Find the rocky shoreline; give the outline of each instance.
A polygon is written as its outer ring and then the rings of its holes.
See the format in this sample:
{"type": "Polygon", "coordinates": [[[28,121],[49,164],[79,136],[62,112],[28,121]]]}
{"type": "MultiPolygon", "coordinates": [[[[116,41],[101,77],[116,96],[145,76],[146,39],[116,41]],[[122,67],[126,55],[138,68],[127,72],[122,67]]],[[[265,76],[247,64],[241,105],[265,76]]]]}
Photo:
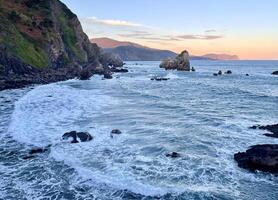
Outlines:
{"type": "MultiPolygon", "coordinates": [[[[274,173],[278,173],[278,145],[276,144],[264,144],[262,145],[256,145],[252,146],[245,152],[239,152],[235,154],[234,153],[234,158],[237,162],[239,167],[255,172],[257,170],[265,172],[274,173]]],[[[272,133],[272,134],[267,133],[263,135],[270,137],[278,138],[278,124],[273,124],[275,125],[268,125],[264,126],[256,125],[249,128],[254,129],[266,130],[272,133]]]]}

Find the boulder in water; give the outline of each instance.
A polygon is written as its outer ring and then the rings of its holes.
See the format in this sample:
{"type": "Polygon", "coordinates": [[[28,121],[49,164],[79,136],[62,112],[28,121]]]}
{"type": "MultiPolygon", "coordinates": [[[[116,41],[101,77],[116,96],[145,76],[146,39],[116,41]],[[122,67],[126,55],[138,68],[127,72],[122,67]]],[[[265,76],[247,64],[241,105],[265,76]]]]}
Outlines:
{"type": "Polygon", "coordinates": [[[166,154],[166,157],[177,158],[181,156],[180,154],[176,152],[174,152],[166,154]]]}
{"type": "Polygon", "coordinates": [[[228,70],[224,73],[227,74],[232,74],[232,71],[230,70],[228,70]]]}
{"type": "Polygon", "coordinates": [[[151,80],[154,81],[154,80],[157,81],[166,81],[170,79],[171,78],[159,77],[152,77],[151,80]]]}
{"type": "Polygon", "coordinates": [[[278,71],[274,71],[273,73],[272,71],[272,75],[278,75],[278,71]]]}
{"type": "Polygon", "coordinates": [[[71,138],[74,139],[70,142],[72,143],[87,142],[92,140],[94,138],[87,132],[82,132],[73,131],[65,133],[62,137],[63,140],[67,140],[67,139],[71,138]]]}
{"type": "Polygon", "coordinates": [[[265,136],[278,138],[278,124],[273,124],[275,125],[265,125],[267,126],[256,125],[249,128],[253,129],[257,129],[266,130],[272,133],[272,134],[267,133],[263,135],[265,135],[265,136]]]}
{"type": "Polygon", "coordinates": [[[223,74],[221,70],[219,70],[218,73],[218,75],[222,75],[223,74]]]}
{"type": "Polygon", "coordinates": [[[111,132],[111,134],[117,134],[118,135],[123,133],[118,129],[113,129],[111,132]]]}
{"type": "Polygon", "coordinates": [[[278,145],[276,144],[267,144],[263,145],[257,145],[253,146],[245,152],[240,152],[234,155],[234,159],[238,162],[239,167],[253,171],[257,170],[267,172],[274,173],[278,173],[278,145]]]}
{"type": "Polygon", "coordinates": [[[167,59],[161,62],[163,63],[160,64],[160,68],[163,68],[167,70],[173,70],[186,71],[190,71],[190,66],[189,55],[187,51],[185,50],[175,58],[173,59],[167,59]]]}

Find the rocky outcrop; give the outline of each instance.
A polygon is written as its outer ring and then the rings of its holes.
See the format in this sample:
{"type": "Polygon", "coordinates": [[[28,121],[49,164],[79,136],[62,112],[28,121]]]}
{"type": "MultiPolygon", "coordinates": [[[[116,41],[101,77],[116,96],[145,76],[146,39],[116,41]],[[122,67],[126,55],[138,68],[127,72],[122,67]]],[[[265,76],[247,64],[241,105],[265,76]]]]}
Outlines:
{"type": "Polygon", "coordinates": [[[176,57],[177,58],[171,59],[167,59],[161,62],[163,63],[160,64],[160,68],[163,68],[167,70],[173,70],[186,71],[190,71],[190,66],[189,55],[187,51],[183,51],[183,52],[176,57]]]}
{"type": "Polygon", "coordinates": [[[272,71],[272,75],[278,75],[278,71],[274,71],[273,73],[272,71]]]}
{"type": "Polygon", "coordinates": [[[266,133],[263,135],[270,137],[278,138],[278,124],[273,124],[275,125],[265,125],[267,126],[256,125],[249,128],[254,129],[266,130],[272,133],[273,134],[267,133],[266,133]]]}
{"type": "Polygon", "coordinates": [[[267,172],[274,173],[278,173],[278,145],[274,144],[266,144],[264,145],[259,145],[253,146],[248,150],[245,152],[240,152],[234,155],[234,159],[238,162],[239,167],[253,171],[257,170],[267,172]]]}
{"type": "Polygon", "coordinates": [[[69,10],[63,3],[58,0],[47,0],[43,1],[39,0],[10,0],[8,1],[0,0],[0,90],[21,87],[30,84],[41,84],[69,79],[82,76],[79,74],[84,70],[89,72],[90,76],[97,72],[99,74],[110,73],[109,66],[118,66],[123,63],[110,54],[104,53],[96,44],[92,44],[82,29],[81,25],[76,15],[69,10]]]}
{"type": "Polygon", "coordinates": [[[65,133],[62,137],[63,140],[68,140],[70,138],[72,139],[71,143],[87,142],[92,140],[93,138],[89,133],[85,132],[80,132],[73,131],[65,133]]]}
{"type": "Polygon", "coordinates": [[[166,81],[170,79],[171,78],[161,77],[155,77],[157,76],[151,78],[152,81],[166,81]]]}

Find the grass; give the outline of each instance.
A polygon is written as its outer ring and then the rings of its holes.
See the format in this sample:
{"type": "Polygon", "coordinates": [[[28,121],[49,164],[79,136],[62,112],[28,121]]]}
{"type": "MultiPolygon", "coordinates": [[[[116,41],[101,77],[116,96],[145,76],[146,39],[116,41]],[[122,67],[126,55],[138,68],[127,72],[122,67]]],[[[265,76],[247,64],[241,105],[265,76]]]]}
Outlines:
{"type": "Polygon", "coordinates": [[[78,58],[80,62],[85,62],[85,56],[83,52],[79,49],[77,48],[76,43],[78,42],[76,37],[75,30],[68,24],[68,20],[69,20],[65,14],[66,13],[61,13],[59,17],[59,20],[62,26],[64,34],[63,36],[63,40],[70,51],[78,58]]]}

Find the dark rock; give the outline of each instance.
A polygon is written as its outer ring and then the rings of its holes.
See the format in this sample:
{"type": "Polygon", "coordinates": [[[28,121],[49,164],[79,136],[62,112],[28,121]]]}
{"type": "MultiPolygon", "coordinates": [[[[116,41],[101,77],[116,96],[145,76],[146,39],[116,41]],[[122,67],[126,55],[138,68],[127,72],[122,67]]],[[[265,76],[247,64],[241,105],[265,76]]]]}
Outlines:
{"type": "Polygon", "coordinates": [[[218,76],[218,74],[217,73],[213,73],[213,76],[218,76]]]}
{"type": "Polygon", "coordinates": [[[120,68],[112,67],[111,70],[111,72],[120,73],[127,73],[128,71],[128,69],[120,68]]]}
{"type": "Polygon", "coordinates": [[[157,77],[152,77],[151,80],[154,81],[154,80],[157,81],[166,81],[170,79],[171,78],[157,77]]]}
{"type": "Polygon", "coordinates": [[[196,70],[193,66],[191,69],[192,72],[195,72],[196,70]]]}
{"type": "Polygon", "coordinates": [[[249,76],[249,74],[246,74],[246,76],[249,76]]]}
{"type": "Polygon", "coordinates": [[[263,135],[270,137],[278,138],[278,124],[273,124],[275,125],[265,125],[267,126],[256,125],[249,128],[254,129],[266,130],[274,134],[269,134],[267,133],[263,135]]]}
{"type": "Polygon", "coordinates": [[[222,75],[223,74],[221,70],[219,70],[218,73],[218,75],[222,75]]]}
{"type": "Polygon", "coordinates": [[[49,150],[47,149],[49,148],[34,148],[30,150],[29,153],[29,154],[33,155],[31,154],[38,154],[43,153],[49,150]]]}
{"type": "Polygon", "coordinates": [[[181,156],[180,154],[176,152],[171,152],[173,153],[166,154],[166,157],[177,158],[181,156]]]}
{"type": "Polygon", "coordinates": [[[93,72],[91,72],[87,69],[83,69],[80,74],[80,75],[79,79],[82,80],[89,80],[93,74],[93,72]]]}
{"type": "Polygon", "coordinates": [[[25,160],[31,159],[36,157],[33,155],[28,155],[30,156],[25,156],[21,158],[25,160]]]}
{"type": "Polygon", "coordinates": [[[92,140],[94,138],[87,132],[80,132],[73,131],[65,133],[62,137],[63,140],[67,140],[67,139],[71,138],[74,139],[70,142],[73,143],[79,143],[79,141],[82,142],[87,142],[92,140]]]}
{"type": "Polygon", "coordinates": [[[113,78],[111,74],[107,73],[104,74],[104,79],[112,79],[113,78]]]}
{"type": "Polygon", "coordinates": [[[245,152],[240,152],[234,155],[234,159],[238,162],[238,166],[242,168],[247,169],[252,171],[257,170],[265,172],[276,173],[278,173],[278,145],[274,144],[267,144],[263,145],[257,145],[253,146],[245,152]]]}
{"type": "Polygon", "coordinates": [[[232,74],[232,71],[230,70],[228,70],[224,73],[227,74],[232,74]]]}
{"type": "Polygon", "coordinates": [[[122,132],[118,129],[113,129],[111,132],[111,134],[122,134],[122,132]]]}
{"type": "Polygon", "coordinates": [[[190,68],[189,55],[187,51],[183,51],[183,52],[176,57],[177,58],[171,59],[167,59],[161,62],[163,63],[160,64],[160,68],[163,68],[167,70],[173,70],[186,71],[190,71],[190,68]]]}
{"type": "Polygon", "coordinates": [[[272,71],[272,75],[278,75],[278,71],[274,71],[273,73],[272,71]]]}

